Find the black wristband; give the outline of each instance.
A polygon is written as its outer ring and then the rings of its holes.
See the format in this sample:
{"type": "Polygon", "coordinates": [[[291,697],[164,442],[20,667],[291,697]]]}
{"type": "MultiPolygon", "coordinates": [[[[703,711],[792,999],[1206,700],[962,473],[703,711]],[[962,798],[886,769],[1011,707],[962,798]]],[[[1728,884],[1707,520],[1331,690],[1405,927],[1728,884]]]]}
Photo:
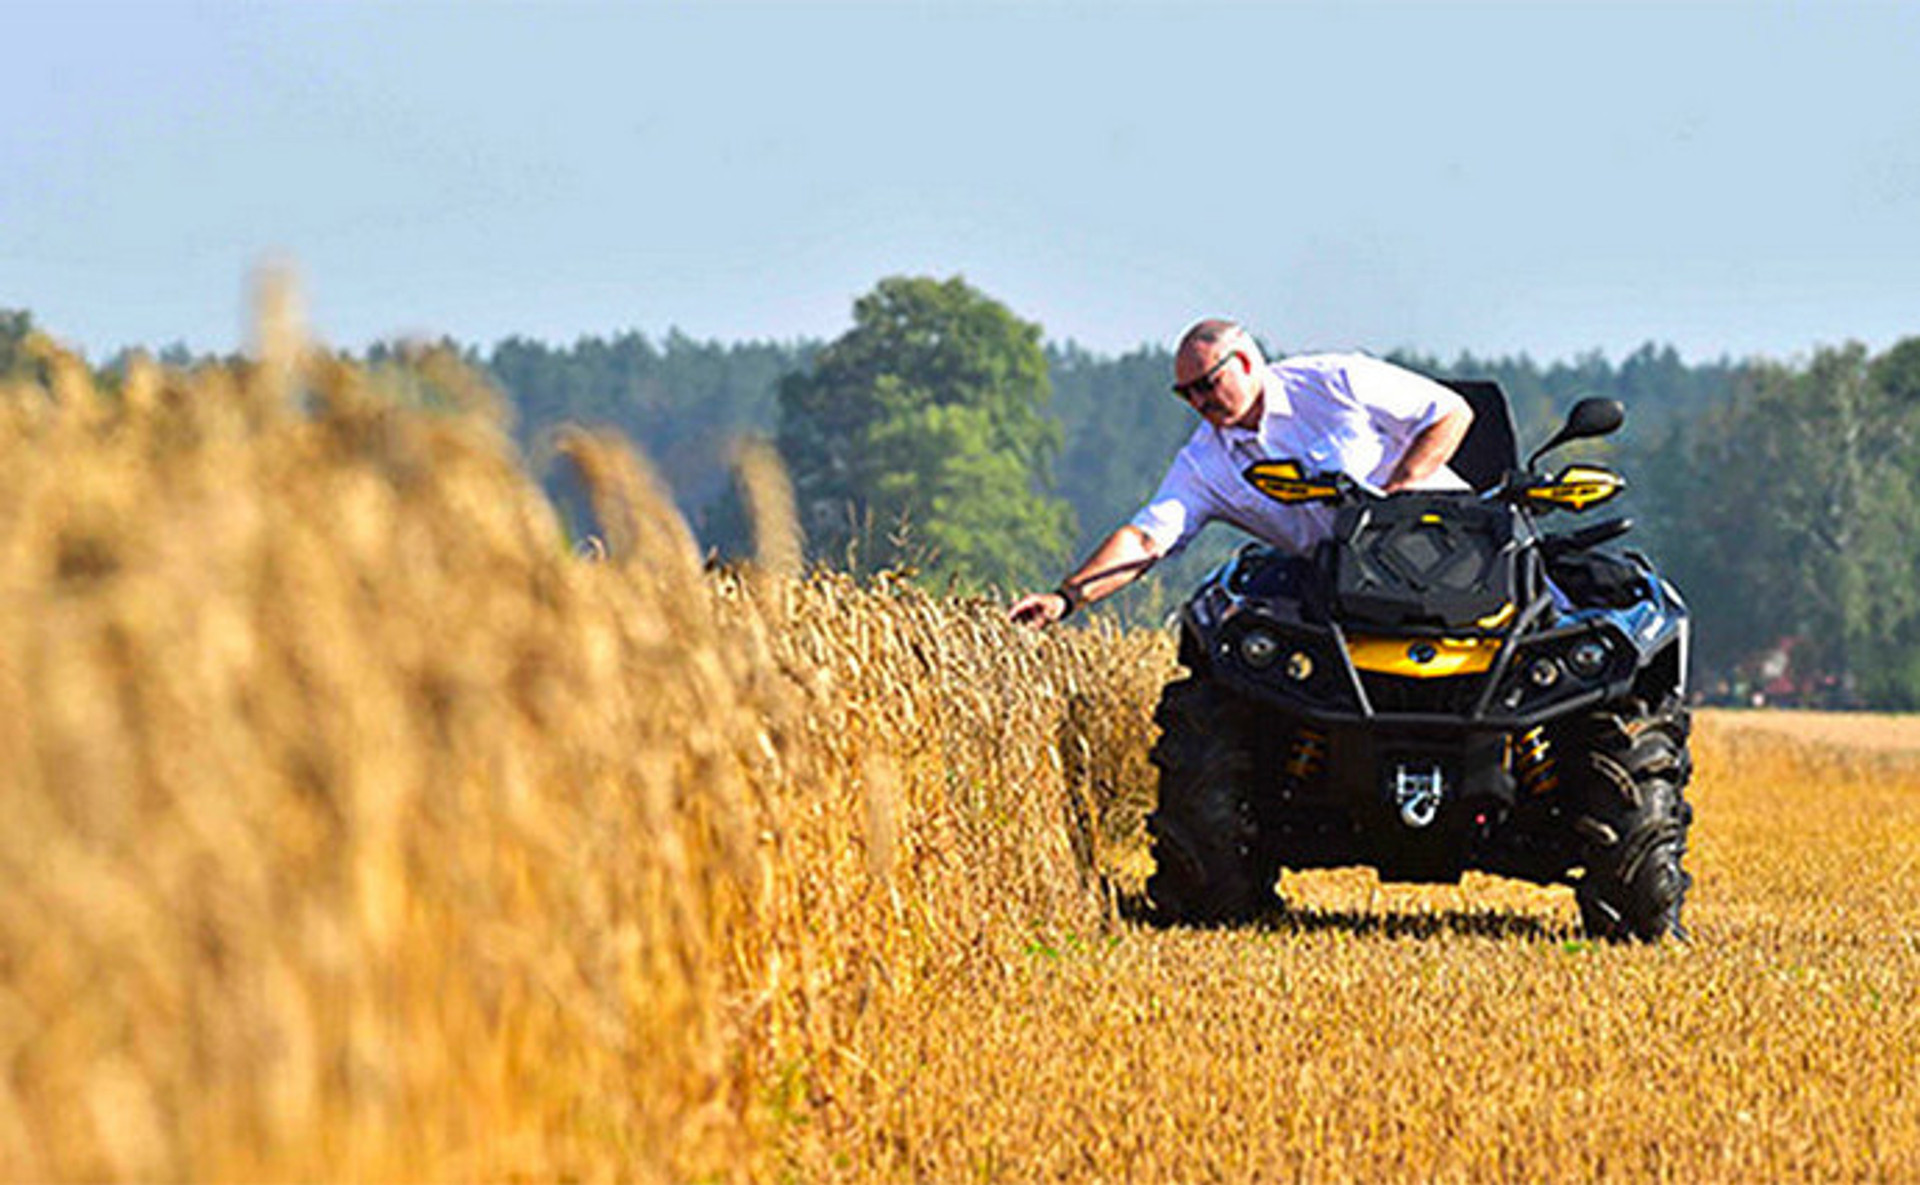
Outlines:
{"type": "Polygon", "coordinates": [[[1054,590],[1055,595],[1060,596],[1066,605],[1066,609],[1062,614],[1060,620],[1064,620],[1075,612],[1078,607],[1078,603],[1067,584],[1063,583],[1054,590]]]}

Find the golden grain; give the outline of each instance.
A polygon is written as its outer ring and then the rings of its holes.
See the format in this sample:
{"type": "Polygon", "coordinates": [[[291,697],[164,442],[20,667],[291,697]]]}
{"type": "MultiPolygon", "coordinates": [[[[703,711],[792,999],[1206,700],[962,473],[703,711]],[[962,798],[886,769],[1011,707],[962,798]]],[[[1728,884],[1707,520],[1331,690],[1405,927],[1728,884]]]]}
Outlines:
{"type": "MultiPolygon", "coordinates": [[[[1249,930],[1154,932],[1124,920],[1119,905],[1145,878],[1152,698],[1172,663],[1164,638],[1095,626],[1038,636],[1010,629],[990,602],[936,600],[899,581],[702,571],[690,536],[643,465],[616,442],[572,433],[560,441],[595,495],[606,562],[578,560],[506,442],[495,399],[443,359],[369,376],[274,330],[270,364],[180,373],[139,362],[120,392],[97,391],[78,362],[47,349],[51,382],[0,391],[0,808],[0,877],[0,1178],[1193,1179],[1913,1178],[1920,1175],[1920,918],[1909,890],[1920,840],[1920,755],[1771,733],[1710,713],[1699,727],[1691,946],[1599,949],[1577,938],[1569,893],[1471,877],[1460,887],[1383,886],[1361,871],[1287,877],[1288,912],[1249,930]]],[[[792,566],[779,489],[751,496],[776,569],[792,566]]]]}

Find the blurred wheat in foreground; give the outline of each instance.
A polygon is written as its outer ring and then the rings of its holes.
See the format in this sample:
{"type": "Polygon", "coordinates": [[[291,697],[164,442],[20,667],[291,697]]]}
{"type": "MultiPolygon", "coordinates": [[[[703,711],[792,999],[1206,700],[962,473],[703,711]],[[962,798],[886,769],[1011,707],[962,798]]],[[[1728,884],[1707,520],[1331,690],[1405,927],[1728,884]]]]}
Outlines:
{"type": "Polygon", "coordinates": [[[490,394],[442,361],[368,375],[271,332],[257,364],[185,374],[136,365],[118,391],[97,391],[77,361],[44,348],[44,379],[0,389],[0,1052],[0,1176],[9,1179],[955,1179],[1920,1177],[1920,921],[1910,888],[1920,843],[1920,756],[1834,747],[1702,723],[1691,947],[1597,949],[1577,940],[1566,893],[1473,879],[1455,889],[1380,888],[1364,873],[1288,878],[1289,910],[1261,928],[1159,933],[1120,920],[1113,901],[1141,879],[1151,703],[1171,660],[1160,638],[1071,629],[1039,638],[1007,627],[995,606],[797,575],[785,496],[763,456],[744,465],[769,564],[746,573],[705,573],[672,506],[625,448],[581,433],[556,443],[595,495],[606,561],[578,559],[509,448],[490,394]]]}
{"type": "Polygon", "coordinates": [[[1093,785],[1140,747],[1145,698],[1103,704],[1152,647],[1073,635],[1044,643],[1012,633],[987,605],[939,604],[906,589],[709,577],[672,508],[624,449],[580,435],[561,443],[597,495],[612,562],[576,560],[536,488],[515,464],[486,394],[449,367],[372,377],[316,355],[186,375],[137,366],[120,392],[97,392],[75,360],[49,353],[50,385],[15,385],[0,395],[0,751],[0,859],[9,896],[0,926],[0,1173],[7,1177],[686,1176],[761,1172],[785,1107],[817,1108],[824,1081],[858,1056],[857,1029],[888,997],[975,979],[1029,925],[1098,927],[1106,906],[1090,874],[1093,785]]]}

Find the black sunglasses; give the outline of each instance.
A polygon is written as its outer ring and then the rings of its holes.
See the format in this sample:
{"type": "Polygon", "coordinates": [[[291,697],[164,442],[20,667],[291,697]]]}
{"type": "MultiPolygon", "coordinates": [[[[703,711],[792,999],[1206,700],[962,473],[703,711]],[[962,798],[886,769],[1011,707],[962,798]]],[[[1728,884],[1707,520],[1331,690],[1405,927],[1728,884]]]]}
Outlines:
{"type": "Polygon", "coordinates": [[[1210,393],[1219,381],[1218,374],[1238,353],[1237,349],[1228,351],[1200,376],[1187,382],[1173,384],[1171,390],[1178,397],[1190,402],[1197,396],[1210,393]]]}

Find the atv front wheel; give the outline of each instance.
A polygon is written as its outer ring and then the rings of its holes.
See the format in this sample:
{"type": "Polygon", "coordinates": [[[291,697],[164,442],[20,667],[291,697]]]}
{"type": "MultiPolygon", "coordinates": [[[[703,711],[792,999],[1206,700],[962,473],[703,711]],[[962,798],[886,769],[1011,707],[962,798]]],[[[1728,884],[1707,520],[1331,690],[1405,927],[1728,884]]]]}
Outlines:
{"type": "Polygon", "coordinates": [[[1273,905],[1277,863],[1264,855],[1249,794],[1251,760],[1242,740],[1243,714],[1206,679],[1190,678],[1166,686],[1154,718],[1163,731],[1149,758],[1159,770],[1159,801],[1147,822],[1157,869],[1146,884],[1155,920],[1193,923],[1244,920],[1273,905]]]}
{"type": "Polygon", "coordinates": [[[1692,811],[1682,792],[1692,769],[1687,744],[1689,720],[1686,710],[1672,700],[1651,711],[1638,701],[1595,713],[1585,721],[1585,759],[1575,762],[1578,817],[1575,826],[1585,845],[1585,874],[1575,890],[1586,934],[1609,941],[1656,941],[1668,935],[1685,939],[1680,910],[1692,877],[1682,868],[1692,811]]]}

